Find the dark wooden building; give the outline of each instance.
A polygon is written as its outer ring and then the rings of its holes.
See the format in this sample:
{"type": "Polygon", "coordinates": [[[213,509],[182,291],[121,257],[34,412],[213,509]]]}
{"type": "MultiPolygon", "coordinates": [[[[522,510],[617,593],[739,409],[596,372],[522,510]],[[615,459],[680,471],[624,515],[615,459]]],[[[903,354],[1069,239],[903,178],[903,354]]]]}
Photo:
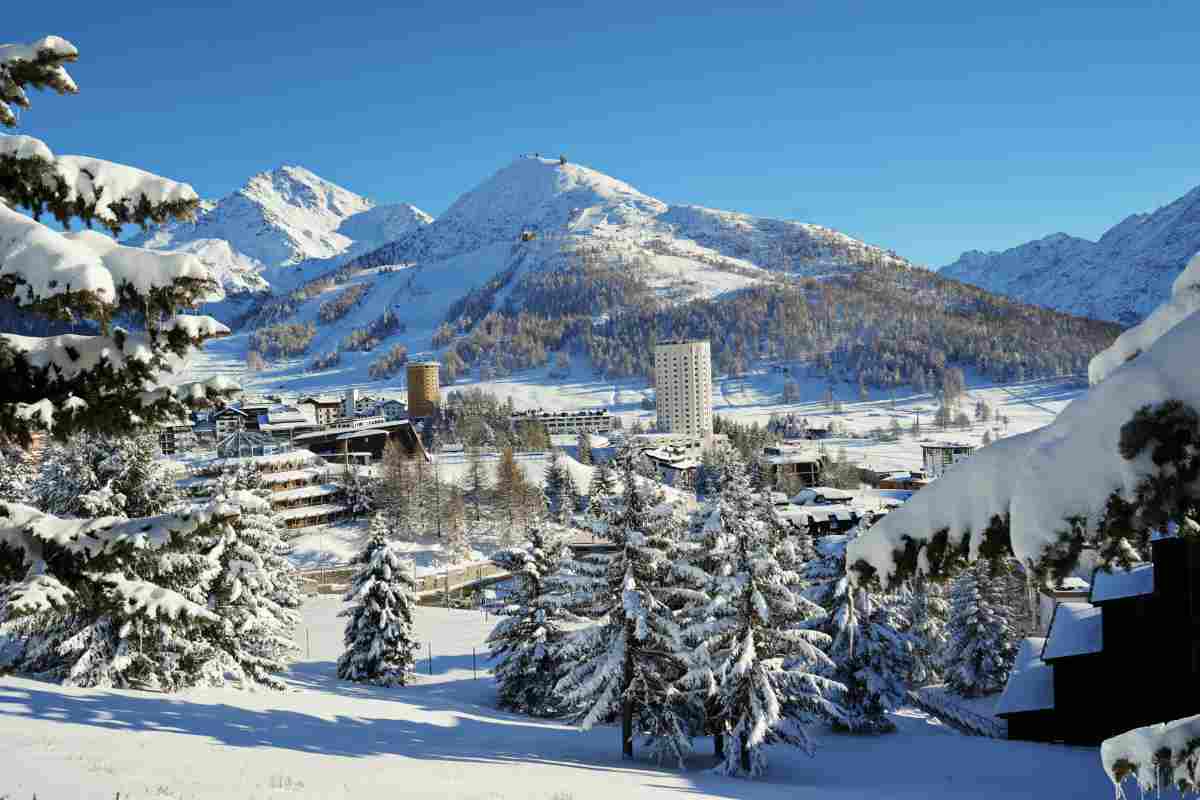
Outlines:
{"type": "Polygon", "coordinates": [[[430,460],[418,434],[409,420],[386,420],[381,416],[348,420],[314,432],[294,436],[295,446],[304,448],[331,461],[338,462],[348,458],[369,456],[371,461],[378,461],[382,456],[384,448],[389,441],[398,441],[409,456],[430,460]]]}
{"type": "Polygon", "coordinates": [[[1098,570],[1093,577],[1088,602],[1061,602],[1055,609],[1046,640],[1026,639],[1010,680],[996,707],[996,715],[1008,720],[1010,738],[1094,745],[1109,737],[1131,729],[1200,713],[1200,695],[1195,688],[1200,678],[1200,541],[1171,537],[1152,541],[1152,562],[1113,572],[1098,570]]]}

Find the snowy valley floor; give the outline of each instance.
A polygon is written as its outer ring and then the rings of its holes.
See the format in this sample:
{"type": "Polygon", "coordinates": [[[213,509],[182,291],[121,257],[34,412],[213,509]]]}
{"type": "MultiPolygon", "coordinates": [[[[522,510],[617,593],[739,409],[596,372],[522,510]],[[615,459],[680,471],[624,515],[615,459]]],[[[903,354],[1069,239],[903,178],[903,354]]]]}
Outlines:
{"type": "Polygon", "coordinates": [[[472,647],[479,651],[493,621],[477,613],[419,608],[416,627],[423,643],[421,670],[427,673],[425,642],[433,644],[432,675],[423,674],[415,686],[393,689],[364,688],[335,680],[334,665],[341,643],[340,599],[326,597],[309,601],[298,637],[303,653],[291,676],[295,691],[286,693],[203,690],[172,696],[130,691],[74,690],[22,678],[0,678],[0,798],[7,800],[86,798],[192,798],[230,800],[246,798],[401,798],[581,800],[588,798],[872,798],[1101,798],[1114,793],[1099,765],[1098,750],[964,737],[913,710],[897,715],[900,733],[879,739],[823,734],[816,759],[782,748],[773,749],[769,776],[753,783],[710,774],[710,741],[697,742],[700,753],[683,772],[619,760],[618,731],[610,727],[587,732],[496,711],[490,677],[472,678],[472,647]]]}

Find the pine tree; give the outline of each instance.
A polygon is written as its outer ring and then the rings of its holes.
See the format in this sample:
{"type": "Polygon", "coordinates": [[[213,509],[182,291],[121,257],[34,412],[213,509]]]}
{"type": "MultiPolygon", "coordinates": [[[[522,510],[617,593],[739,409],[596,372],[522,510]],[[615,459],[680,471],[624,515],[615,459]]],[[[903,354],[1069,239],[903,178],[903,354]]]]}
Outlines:
{"type": "Polygon", "coordinates": [[[284,671],[297,652],[292,633],[299,620],[296,610],[303,602],[293,567],[286,557],[289,548],[281,538],[279,520],[262,490],[257,493],[238,488],[235,475],[232,480],[223,482],[216,500],[239,507],[241,514],[222,525],[210,556],[219,567],[211,588],[210,605],[220,619],[221,626],[214,634],[213,643],[218,651],[219,669],[243,686],[260,685],[281,690],[286,685],[274,674],[284,671]]]}
{"type": "Polygon", "coordinates": [[[381,513],[386,524],[389,538],[407,540],[411,539],[417,534],[416,517],[418,513],[417,487],[412,461],[399,443],[392,441],[385,446],[382,456],[379,479],[375,486],[375,506],[381,513]]]}
{"type": "Polygon", "coordinates": [[[796,557],[793,549],[782,550],[785,540],[769,515],[769,508],[755,500],[741,464],[733,462],[716,508],[709,512],[702,529],[707,551],[693,567],[707,572],[705,581],[710,598],[687,633],[698,643],[685,684],[706,694],[707,727],[723,755],[718,771],[731,775],[760,776],[766,769],[765,745],[786,742],[812,753],[814,744],[802,725],[819,720],[841,720],[843,713],[838,702],[843,686],[818,673],[832,671],[834,664],[821,649],[831,643],[828,635],[811,629],[811,623],[824,615],[821,609],[795,591],[801,579],[781,566],[796,557]]]}
{"type": "Polygon", "coordinates": [[[175,481],[153,457],[158,448],[153,433],[130,436],[108,436],[83,433],[66,443],[50,446],[44,455],[40,471],[31,488],[33,502],[39,508],[54,515],[76,517],[109,516],[145,517],[164,512],[177,506],[181,500],[175,481]]]}
{"type": "Polygon", "coordinates": [[[594,625],[571,634],[565,641],[560,655],[571,667],[554,689],[561,702],[585,730],[600,722],[620,717],[623,756],[632,759],[634,733],[641,733],[658,760],[670,757],[680,763],[689,748],[690,710],[686,695],[675,686],[685,672],[685,656],[681,633],[671,609],[660,596],[660,588],[668,578],[678,526],[637,487],[631,469],[623,474],[626,487],[621,509],[604,534],[616,548],[615,552],[587,555],[565,562],[561,584],[573,598],[579,611],[598,620],[594,625]]]}
{"type": "Polygon", "coordinates": [[[946,682],[951,689],[965,697],[975,697],[1000,691],[1006,684],[1020,641],[1017,616],[1010,604],[1009,588],[1006,584],[1007,565],[992,565],[987,559],[981,558],[960,572],[953,580],[950,591],[950,610],[947,628],[948,640],[944,669],[946,682]]]}
{"type": "Polygon", "coordinates": [[[501,708],[539,716],[557,716],[562,710],[554,688],[563,674],[565,665],[558,652],[564,636],[563,620],[573,618],[565,611],[563,599],[552,593],[551,581],[564,559],[570,556],[567,546],[569,531],[555,525],[533,525],[528,530],[526,546],[498,551],[492,557],[492,562],[515,577],[515,588],[502,612],[503,617],[487,638],[493,660],[497,662],[494,672],[498,687],[501,708]]]}
{"type": "Polygon", "coordinates": [[[552,454],[544,473],[543,491],[550,514],[559,522],[564,522],[573,498],[568,499],[566,483],[569,477],[559,452],[556,448],[552,454]]]}
{"type": "Polygon", "coordinates": [[[374,509],[379,493],[376,484],[369,475],[361,471],[357,466],[347,464],[338,476],[337,484],[343,494],[344,501],[352,516],[356,518],[371,514],[374,509]]]}
{"type": "Polygon", "coordinates": [[[529,485],[516,461],[514,451],[510,447],[504,449],[498,462],[494,492],[495,506],[500,518],[501,530],[501,540],[506,543],[514,543],[532,515],[535,504],[535,490],[529,485]]]}
{"type": "Polygon", "coordinates": [[[586,433],[579,433],[577,441],[577,459],[581,465],[593,465],[593,458],[590,435],[586,433]]]}
{"type": "Polygon", "coordinates": [[[805,565],[805,577],[809,583],[806,595],[826,610],[827,615],[818,628],[833,638],[829,654],[837,666],[834,676],[846,687],[844,706],[846,716],[834,726],[858,733],[881,733],[896,729],[885,713],[898,706],[904,699],[907,681],[913,670],[911,657],[912,645],[908,636],[901,632],[908,626],[891,598],[880,597],[865,589],[853,587],[845,574],[845,552],[847,536],[822,537],[817,543],[819,558],[805,565]]]}
{"type": "Polygon", "coordinates": [[[33,483],[36,478],[37,472],[25,452],[16,446],[9,448],[0,448],[0,502],[29,502],[33,483]]]}
{"type": "Polygon", "coordinates": [[[387,539],[387,523],[376,514],[366,545],[352,562],[359,566],[345,600],[353,605],[339,614],[348,618],[344,636],[345,651],[338,661],[337,674],[340,679],[383,686],[406,686],[414,678],[416,653],[419,647],[413,632],[412,609],[416,602],[414,594],[416,583],[412,562],[404,558],[397,543],[387,539]]]}
{"type": "Polygon", "coordinates": [[[933,582],[924,576],[916,575],[905,597],[908,607],[906,616],[909,624],[907,632],[912,643],[912,659],[913,669],[911,681],[914,685],[919,686],[940,682],[943,656],[948,642],[946,628],[949,606],[944,596],[944,589],[940,583],[933,582]]]}
{"type": "Polygon", "coordinates": [[[452,485],[449,490],[445,518],[446,525],[445,546],[448,562],[453,564],[470,560],[472,551],[471,544],[466,525],[466,516],[465,507],[461,490],[456,486],[452,485]]]}
{"type": "Polygon", "coordinates": [[[491,491],[491,486],[487,470],[483,465],[480,451],[476,448],[471,448],[467,454],[468,469],[464,482],[464,497],[472,512],[472,521],[476,526],[481,522],[483,514],[483,507],[487,504],[491,491]]]}

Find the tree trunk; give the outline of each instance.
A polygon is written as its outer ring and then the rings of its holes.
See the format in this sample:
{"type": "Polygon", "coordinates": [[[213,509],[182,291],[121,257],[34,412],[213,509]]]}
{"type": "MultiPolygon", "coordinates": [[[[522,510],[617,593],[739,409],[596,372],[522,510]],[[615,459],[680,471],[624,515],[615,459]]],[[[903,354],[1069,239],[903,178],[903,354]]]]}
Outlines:
{"type": "Polygon", "coordinates": [[[751,763],[750,750],[744,738],[741,742],[740,755],[741,765],[744,775],[749,776],[751,771],[751,763]]]}
{"type": "Polygon", "coordinates": [[[623,701],[622,708],[622,754],[624,759],[633,759],[633,704],[632,699],[627,698],[623,701]]]}
{"type": "Polygon", "coordinates": [[[719,760],[723,760],[725,753],[725,743],[723,733],[717,733],[713,734],[713,740],[714,756],[719,760]]]}

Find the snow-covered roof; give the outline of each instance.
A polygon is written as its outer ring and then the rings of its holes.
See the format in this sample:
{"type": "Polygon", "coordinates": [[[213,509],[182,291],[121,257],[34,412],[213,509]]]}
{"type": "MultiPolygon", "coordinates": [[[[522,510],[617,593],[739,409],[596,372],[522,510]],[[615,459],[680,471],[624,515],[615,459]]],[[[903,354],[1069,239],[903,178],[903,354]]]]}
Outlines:
{"type": "Polygon", "coordinates": [[[1063,602],[1056,607],[1047,640],[1041,655],[1042,659],[1047,661],[1059,658],[1097,653],[1102,650],[1102,609],[1083,602],[1063,602]]]}
{"type": "Polygon", "coordinates": [[[1118,569],[1111,572],[1099,569],[1094,573],[1090,599],[1093,604],[1113,600],[1148,595],[1154,591],[1154,566],[1151,562],[1135,565],[1128,570],[1118,569]]]}
{"type": "Polygon", "coordinates": [[[322,496],[335,495],[341,491],[340,487],[334,484],[324,484],[302,487],[295,489],[272,493],[271,498],[271,502],[283,502],[291,500],[322,496]]]}
{"type": "Polygon", "coordinates": [[[1027,638],[1022,641],[1008,682],[995,707],[994,714],[998,716],[1013,713],[1052,709],[1054,705],[1053,669],[1041,659],[1040,655],[1047,640],[1040,638],[1027,638]]]}
{"type": "Polygon", "coordinates": [[[336,437],[336,441],[348,440],[353,438],[377,435],[387,435],[388,431],[379,429],[370,428],[368,429],[359,430],[341,434],[336,437]]]}
{"type": "Polygon", "coordinates": [[[286,521],[324,515],[339,513],[346,510],[347,506],[339,504],[323,504],[319,505],[305,506],[295,508],[282,510],[277,513],[280,518],[286,521]]]}
{"type": "Polygon", "coordinates": [[[275,472],[262,475],[260,479],[262,483],[268,485],[280,483],[288,483],[299,480],[313,480],[318,478],[324,474],[326,470],[316,467],[311,467],[303,469],[275,472]]]}
{"type": "Polygon", "coordinates": [[[798,505],[805,505],[818,498],[828,501],[848,501],[853,500],[855,494],[838,488],[817,486],[803,489],[792,498],[791,502],[798,505]]]}

